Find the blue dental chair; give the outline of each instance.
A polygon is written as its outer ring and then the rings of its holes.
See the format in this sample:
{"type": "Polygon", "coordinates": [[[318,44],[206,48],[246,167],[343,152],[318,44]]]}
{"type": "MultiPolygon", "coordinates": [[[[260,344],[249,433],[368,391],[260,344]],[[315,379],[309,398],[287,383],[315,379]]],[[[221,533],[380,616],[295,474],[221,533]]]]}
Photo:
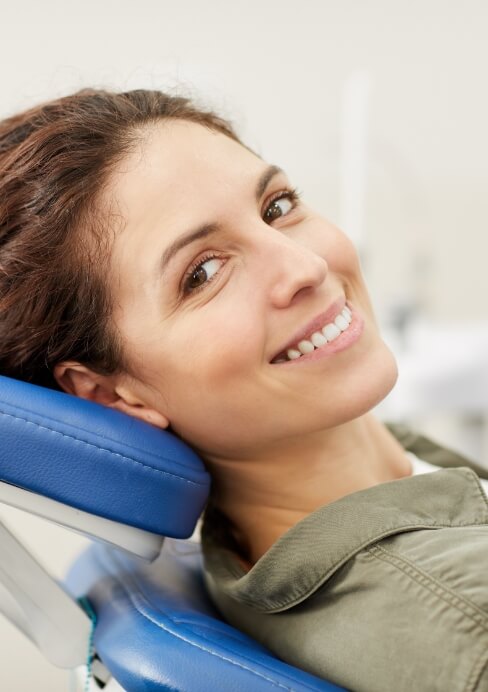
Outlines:
{"type": "Polygon", "coordinates": [[[211,604],[203,587],[200,548],[198,542],[185,540],[191,536],[208,496],[211,481],[199,457],[175,436],[110,409],[61,393],[0,376],[0,501],[44,517],[95,539],[72,567],[65,586],[61,587],[0,522],[0,611],[38,646],[52,664],[80,671],[79,689],[138,692],[186,691],[191,692],[290,690],[301,692],[341,690],[337,686],[282,662],[265,648],[224,622],[211,604]]]}

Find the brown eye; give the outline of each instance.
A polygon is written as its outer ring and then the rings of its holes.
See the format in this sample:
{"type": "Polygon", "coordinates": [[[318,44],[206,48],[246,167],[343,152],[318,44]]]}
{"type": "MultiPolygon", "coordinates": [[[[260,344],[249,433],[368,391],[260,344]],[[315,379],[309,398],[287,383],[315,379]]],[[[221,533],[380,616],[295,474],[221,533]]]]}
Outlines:
{"type": "Polygon", "coordinates": [[[220,268],[224,262],[221,258],[211,255],[204,258],[197,264],[192,267],[187,275],[184,285],[184,293],[187,294],[197,291],[204,287],[213,280],[214,276],[216,276],[220,268]]]}
{"type": "Polygon", "coordinates": [[[278,198],[273,200],[266,210],[264,216],[264,220],[270,222],[288,214],[292,210],[295,205],[295,195],[291,192],[285,192],[278,198]]]}
{"type": "Polygon", "coordinates": [[[196,288],[205,281],[206,277],[206,272],[202,267],[198,267],[192,274],[189,278],[186,286],[190,289],[196,288]]]}

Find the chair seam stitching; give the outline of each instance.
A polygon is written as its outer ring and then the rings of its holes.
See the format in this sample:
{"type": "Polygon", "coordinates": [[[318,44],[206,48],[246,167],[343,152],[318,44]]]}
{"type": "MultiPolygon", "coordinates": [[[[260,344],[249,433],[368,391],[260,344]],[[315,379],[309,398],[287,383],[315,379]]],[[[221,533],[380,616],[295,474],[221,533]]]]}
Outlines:
{"type": "MultiPolygon", "coordinates": [[[[25,420],[33,422],[29,416],[32,415],[36,415],[36,411],[22,406],[19,403],[13,404],[6,403],[8,405],[15,409],[15,414],[19,417],[26,416],[25,420]]],[[[146,455],[153,457],[158,458],[158,454],[146,449],[142,450],[137,445],[124,441],[124,447],[125,447],[136,452],[141,451],[146,455]]],[[[47,413],[43,412],[42,416],[45,421],[43,424],[47,427],[51,424],[55,424],[60,421],[52,417],[47,413]]],[[[76,432],[82,433],[87,431],[84,428],[79,426],[73,421],[64,423],[76,432]]],[[[107,435],[98,433],[93,433],[96,435],[100,435],[107,444],[111,443],[120,444],[116,439],[114,439],[107,435]]],[[[8,415],[13,415],[4,411],[0,411],[8,415]]],[[[3,400],[0,404],[6,404],[3,400]]]]}
{"type": "MultiPolygon", "coordinates": [[[[194,646],[211,655],[226,661],[231,664],[236,666],[266,680],[275,686],[286,690],[289,692],[294,692],[294,689],[259,672],[241,663],[216,652],[212,651],[196,642],[190,640],[166,627],[153,618],[141,608],[147,600],[136,581],[135,585],[139,594],[134,593],[129,587],[128,579],[119,573],[117,575],[113,575],[123,587],[126,594],[140,615],[148,620],[156,626],[174,636],[186,642],[189,646],[194,646]]],[[[175,624],[177,624],[175,620],[165,612],[161,613],[169,620],[175,624]]],[[[109,556],[114,562],[119,563],[116,555],[112,554],[109,556]]],[[[300,683],[309,689],[314,690],[306,683],[300,683]]],[[[204,640],[209,641],[204,635],[200,635],[204,640]]],[[[97,556],[98,563],[103,565],[97,556]]],[[[221,643],[220,647],[225,648],[221,643]]],[[[132,578],[133,583],[135,578],[132,578]]]]}
{"type": "Polygon", "coordinates": [[[107,453],[115,457],[119,457],[142,467],[150,471],[163,476],[167,476],[191,484],[201,486],[205,484],[193,480],[184,478],[174,473],[155,468],[135,459],[109,449],[91,443],[72,435],[67,434],[21,417],[1,411],[0,416],[5,416],[24,423],[49,432],[54,435],[58,435],[77,442],[88,447],[93,448],[98,451],[107,453]]]}

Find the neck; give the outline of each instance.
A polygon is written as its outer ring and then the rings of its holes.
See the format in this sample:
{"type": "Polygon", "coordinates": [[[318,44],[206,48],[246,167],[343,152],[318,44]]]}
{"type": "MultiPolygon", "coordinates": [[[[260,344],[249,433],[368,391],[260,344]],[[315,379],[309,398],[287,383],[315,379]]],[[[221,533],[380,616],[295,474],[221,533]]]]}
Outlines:
{"type": "Polygon", "coordinates": [[[389,431],[370,413],[344,425],[297,440],[287,439],[282,448],[246,460],[224,459],[206,459],[213,481],[214,504],[226,514],[234,528],[233,532],[249,567],[261,557],[279,537],[299,521],[320,507],[352,493],[381,483],[411,475],[411,465],[402,447],[389,431]]]}

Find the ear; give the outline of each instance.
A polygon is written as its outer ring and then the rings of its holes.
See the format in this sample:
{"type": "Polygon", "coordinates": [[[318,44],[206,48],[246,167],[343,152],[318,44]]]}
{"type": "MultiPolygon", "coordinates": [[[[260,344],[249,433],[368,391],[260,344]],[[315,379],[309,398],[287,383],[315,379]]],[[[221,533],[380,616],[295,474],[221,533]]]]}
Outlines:
{"type": "Polygon", "coordinates": [[[102,375],[95,372],[86,366],[74,361],[66,361],[56,365],[53,372],[55,378],[58,384],[65,392],[115,409],[134,417],[161,428],[167,428],[170,423],[168,418],[163,414],[147,405],[128,384],[124,384],[120,376],[102,375]]]}

